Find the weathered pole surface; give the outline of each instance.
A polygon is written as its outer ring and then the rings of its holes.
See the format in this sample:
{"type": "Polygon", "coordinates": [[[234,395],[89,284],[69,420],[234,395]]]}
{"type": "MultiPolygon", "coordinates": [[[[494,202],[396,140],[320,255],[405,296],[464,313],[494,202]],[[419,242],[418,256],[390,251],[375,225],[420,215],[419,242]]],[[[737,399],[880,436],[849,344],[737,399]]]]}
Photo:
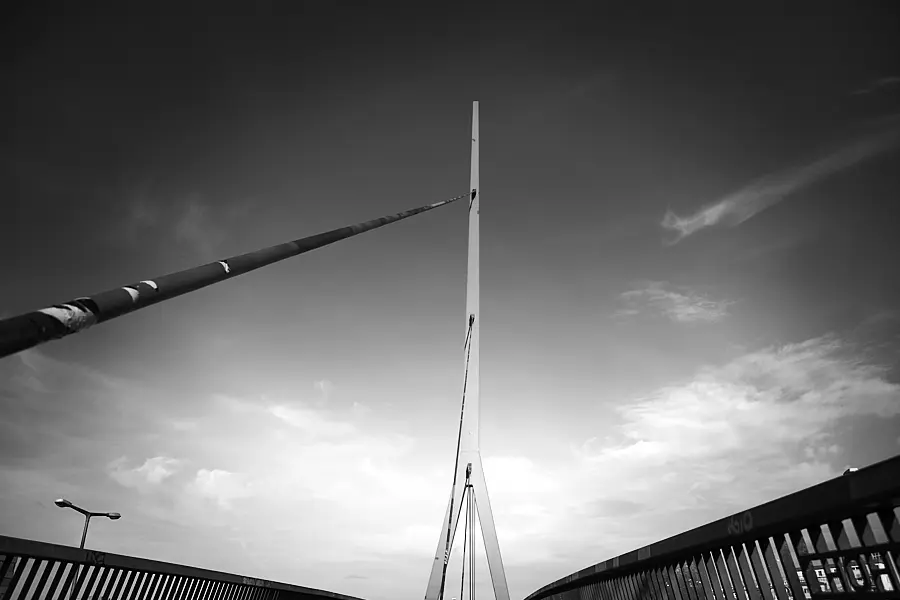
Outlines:
{"type": "Polygon", "coordinates": [[[61,338],[85,329],[93,325],[237,276],[289,258],[456,201],[470,195],[467,193],[450,199],[376,219],[276,245],[241,255],[132,284],[6,319],[0,320],[0,358],[13,354],[51,340],[61,338]]]}

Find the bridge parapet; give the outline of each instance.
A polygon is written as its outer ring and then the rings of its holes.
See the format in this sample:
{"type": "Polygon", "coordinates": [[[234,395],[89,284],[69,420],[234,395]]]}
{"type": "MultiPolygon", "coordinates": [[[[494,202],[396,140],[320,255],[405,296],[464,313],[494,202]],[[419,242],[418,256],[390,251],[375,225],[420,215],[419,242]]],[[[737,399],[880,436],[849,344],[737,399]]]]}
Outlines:
{"type": "Polygon", "coordinates": [[[166,600],[360,600],[355,598],[326,591],[198,568],[11,537],[0,536],[0,600],[141,600],[145,599],[166,600]]]}
{"type": "Polygon", "coordinates": [[[797,600],[867,597],[874,598],[900,598],[900,460],[898,456],[597,564],[560,579],[529,595],[527,600],[797,600]]]}

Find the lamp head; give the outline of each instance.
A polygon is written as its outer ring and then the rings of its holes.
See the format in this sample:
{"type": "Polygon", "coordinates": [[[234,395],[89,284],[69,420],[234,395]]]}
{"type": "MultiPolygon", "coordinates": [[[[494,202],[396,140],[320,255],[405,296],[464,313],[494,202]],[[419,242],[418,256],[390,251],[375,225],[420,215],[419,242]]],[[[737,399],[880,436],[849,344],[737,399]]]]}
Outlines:
{"type": "Polygon", "coordinates": [[[55,505],[61,508],[69,507],[73,506],[71,502],[63,498],[60,498],[55,500],[55,505]]]}
{"type": "Polygon", "coordinates": [[[107,517],[112,520],[116,520],[121,518],[121,514],[114,512],[110,512],[112,513],[107,513],[107,517]]]}

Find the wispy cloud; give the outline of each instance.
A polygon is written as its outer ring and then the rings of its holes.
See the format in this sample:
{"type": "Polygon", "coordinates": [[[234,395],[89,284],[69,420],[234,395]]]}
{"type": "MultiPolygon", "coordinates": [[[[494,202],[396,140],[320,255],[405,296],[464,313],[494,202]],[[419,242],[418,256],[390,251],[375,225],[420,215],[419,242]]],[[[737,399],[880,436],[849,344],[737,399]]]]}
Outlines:
{"type": "Polygon", "coordinates": [[[619,296],[626,307],[616,312],[615,317],[630,317],[648,313],[662,314],[676,323],[709,323],[718,322],[726,318],[728,314],[727,309],[733,302],[725,300],[715,300],[684,287],[677,287],[665,282],[648,282],[635,289],[624,292],[619,296]]]}
{"type": "Polygon", "coordinates": [[[174,193],[158,189],[148,181],[122,188],[120,194],[124,200],[121,204],[123,212],[117,227],[113,229],[109,239],[112,243],[133,246],[140,242],[151,240],[187,249],[205,260],[211,260],[219,255],[234,226],[247,216],[251,205],[249,201],[226,201],[217,203],[209,202],[201,192],[174,193]]]}
{"type": "Polygon", "coordinates": [[[179,216],[174,225],[175,240],[189,246],[205,259],[212,259],[216,257],[219,248],[226,238],[226,231],[219,223],[214,211],[211,207],[202,201],[198,195],[192,195],[186,201],[179,216]]]}
{"type": "Polygon", "coordinates": [[[851,93],[854,95],[859,95],[870,94],[879,91],[884,88],[900,85],[900,77],[896,76],[887,76],[876,79],[867,86],[851,93]]]}
{"type": "Polygon", "coordinates": [[[113,462],[109,467],[110,476],[123,486],[143,490],[150,486],[157,486],[177,472],[181,465],[180,461],[168,457],[159,456],[147,459],[140,467],[126,468],[127,459],[123,457],[113,462]]]}
{"type": "Polygon", "coordinates": [[[194,492],[202,496],[214,500],[221,508],[229,510],[235,500],[250,497],[254,495],[253,485],[248,480],[247,476],[222,469],[199,469],[192,484],[194,492]]]}
{"type": "Polygon", "coordinates": [[[334,383],[326,379],[316,380],[314,383],[314,387],[317,392],[321,395],[321,399],[326,402],[330,400],[331,396],[335,389],[334,383]]]}
{"type": "Polygon", "coordinates": [[[309,436],[319,438],[351,435],[356,432],[356,428],[349,422],[334,419],[319,410],[299,405],[274,405],[268,409],[274,416],[309,436]]]}
{"type": "Polygon", "coordinates": [[[661,223],[662,228],[676,232],[676,237],[668,243],[673,244],[705,228],[717,225],[735,226],[740,224],[799,190],[810,186],[829,176],[893,148],[900,138],[900,129],[893,125],[888,131],[864,137],[826,156],[805,165],[765,176],[686,217],[680,217],[671,210],[667,211],[661,223]]]}

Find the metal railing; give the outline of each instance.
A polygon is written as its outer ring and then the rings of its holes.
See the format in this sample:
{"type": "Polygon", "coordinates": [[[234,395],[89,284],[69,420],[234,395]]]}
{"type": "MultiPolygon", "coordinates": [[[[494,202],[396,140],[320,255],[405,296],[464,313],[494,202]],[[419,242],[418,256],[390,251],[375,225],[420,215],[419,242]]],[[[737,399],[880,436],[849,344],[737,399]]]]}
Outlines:
{"type": "Polygon", "coordinates": [[[0,536],[0,600],[257,600],[359,600],[351,597],[330,592],[186,566],[23,539],[0,536]]]}
{"type": "Polygon", "coordinates": [[[900,598],[900,520],[900,460],[898,456],[586,568],[548,585],[531,594],[526,600],[795,600],[867,597],[872,598],[900,598]]]}

